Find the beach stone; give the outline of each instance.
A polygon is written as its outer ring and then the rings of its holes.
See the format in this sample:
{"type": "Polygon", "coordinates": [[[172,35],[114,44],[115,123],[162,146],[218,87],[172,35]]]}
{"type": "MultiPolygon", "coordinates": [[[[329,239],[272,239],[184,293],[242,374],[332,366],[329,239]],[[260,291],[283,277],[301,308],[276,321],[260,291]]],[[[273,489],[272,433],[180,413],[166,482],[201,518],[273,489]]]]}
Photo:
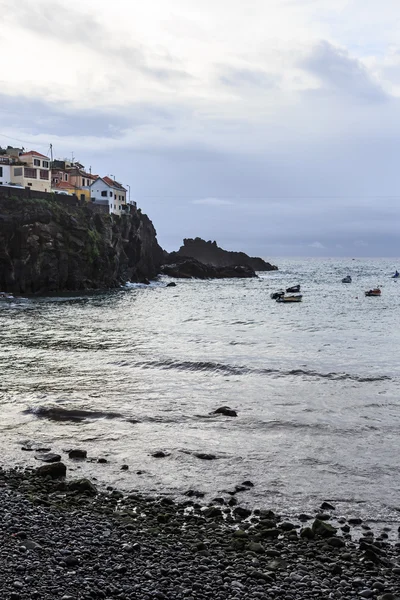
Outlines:
{"type": "Polygon", "coordinates": [[[322,537],[331,537],[335,535],[336,535],[337,529],[329,524],[322,521],[318,519],[315,519],[314,523],[313,521],[312,529],[314,533],[322,537]]]}
{"type": "Polygon", "coordinates": [[[348,521],[349,524],[354,526],[359,525],[361,525],[363,521],[362,520],[361,518],[349,518],[348,521]]]}
{"type": "Polygon", "coordinates": [[[200,459],[205,460],[213,460],[217,458],[216,455],[212,454],[204,453],[194,453],[194,457],[195,456],[200,459]]]}
{"type": "Polygon", "coordinates": [[[296,527],[294,524],[293,524],[289,522],[281,522],[278,527],[284,531],[291,531],[297,528],[296,527]]]}
{"type": "Polygon", "coordinates": [[[386,593],[378,597],[378,600],[399,600],[399,596],[396,597],[394,594],[390,593],[386,593]]]}
{"type": "Polygon", "coordinates": [[[281,531],[279,529],[275,528],[271,528],[267,529],[263,529],[261,532],[262,537],[265,538],[278,538],[281,533],[281,531]]]}
{"type": "Polygon", "coordinates": [[[360,597],[365,598],[371,598],[374,594],[373,590],[369,589],[363,589],[359,594],[360,597]]]}
{"type": "Polygon", "coordinates": [[[264,554],[265,553],[265,549],[263,545],[257,542],[250,542],[247,547],[249,551],[260,554],[264,554]]]}
{"type": "Polygon", "coordinates": [[[251,488],[254,487],[254,483],[253,483],[249,480],[247,480],[241,483],[242,486],[251,487],[251,488]]]}
{"type": "Polygon", "coordinates": [[[306,528],[301,529],[300,533],[300,537],[306,539],[313,539],[315,538],[315,534],[313,530],[309,527],[304,527],[306,528]]]}
{"type": "Polygon", "coordinates": [[[229,407],[225,406],[224,406],[215,410],[212,414],[221,414],[225,416],[233,417],[237,417],[237,411],[234,410],[229,407]]]}
{"type": "Polygon", "coordinates": [[[320,509],[324,511],[325,510],[336,510],[334,506],[331,504],[325,501],[321,504],[320,509]]]}
{"type": "Polygon", "coordinates": [[[54,453],[45,453],[47,454],[36,455],[35,458],[40,461],[48,463],[52,463],[59,462],[61,459],[61,455],[54,453]]]}
{"type": "Polygon", "coordinates": [[[97,489],[87,478],[81,478],[83,479],[74,480],[68,483],[68,489],[72,491],[76,491],[80,493],[86,493],[93,496],[97,494],[97,489]]]}
{"type": "Polygon", "coordinates": [[[123,464],[122,466],[121,464],[121,469],[122,471],[126,471],[129,470],[129,466],[125,464],[123,464]]]}
{"type": "Polygon", "coordinates": [[[65,477],[66,473],[66,467],[64,463],[60,462],[55,463],[47,464],[40,467],[35,470],[35,475],[42,477],[50,476],[48,477],[54,478],[65,477]]]}
{"type": "Polygon", "coordinates": [[[102,464],[106,464],[108,463],[107,459],[103,458],[98,458],[97,463],[102,464]]]}
{"type": "Polygon", "coordinates": [[[153,453],[152,454],[151,456],[155,458],[163,458],[168,456],[168,454],[162,451],[157,451],[153,453]]]}
{"type": "Polygon", "coordinates": [[[170,282],[165,286],[168,287],[176,287],[176,283],[174,282],[170,282]]]}
{"type": "Polygon", "coordinates": [[[86,459],[87,457],[87,452],[86,450],[78,449],[73,449],[68,452],[69,459],[86,459]]]}
{"type": "Polygon", "coordinates": [[[252,511],[248,509],[239,506],[233,509],[234,515],[242,519],[246,519],[247,518],[251,515],[252,511]]]}
{"type": "Polygon", "coordinates": [[[340,548],[345,547],[345,540],[344,542],[343,538],[337,537],[332,537],[327,540],[327,544],[328,544],[332,547],[336,548],[340,548]]]}

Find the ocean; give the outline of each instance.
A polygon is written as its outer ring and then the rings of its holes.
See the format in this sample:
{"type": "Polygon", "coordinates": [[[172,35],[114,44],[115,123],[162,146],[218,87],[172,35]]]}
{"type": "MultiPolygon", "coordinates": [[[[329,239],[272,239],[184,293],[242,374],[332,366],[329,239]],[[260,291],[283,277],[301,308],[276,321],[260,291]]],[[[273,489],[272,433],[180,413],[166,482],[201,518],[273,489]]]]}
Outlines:
{"type": "Polygon", "coordinates": [[[105,293],[63,295],[0,303],[0,400],[1,404],[0,447],[2,465],[38,465],[33,453],[20,450],[29,441],[61,453],[75,447],[87,449],[90,461],[79,463],[65,460],[76,475],[96,477],[100,483],[151,495],[164,493],[180,499],[187,490],[205,492],[205,501],[226,493],[245,480],[252,480],[254,487],[241,494],[241,502],[255,507],[279,509],[289,515],[313,509],[324,499],[335,503],[338,511],[378,522],[397,521],[400,509],[400,486],[398,453],[400,429],[400,282],[389,277],[400,264],[392,259],[274,259],[280,271],[259,274],[259,279],[203,281],[179,280],[176,287],[166,287],[167,278],[148,286],[132,285],[105,293]],[[289,305],[279,304],[270,299],[270,292],[298,283],[302,285],[303,303],[289,305]],[[237,418],[211,414],[222,405],[237,410],[237,418]],[[378,285],[383,289],[381,298],[366,298],[363,291],[378,285]],[[215,460],[200,460],[195,453],[212,453],[215,460]],[[350,273],[354,283],[342,284],[340,280],[350,273]],[[153,458],[155,451],[164,451],[165,458],[153,458]],[[97,458],[106,458],[107,464],[97,464],[97,458]],[[121,464],[129,465],[129,470],[121,471],[121,464]]]}

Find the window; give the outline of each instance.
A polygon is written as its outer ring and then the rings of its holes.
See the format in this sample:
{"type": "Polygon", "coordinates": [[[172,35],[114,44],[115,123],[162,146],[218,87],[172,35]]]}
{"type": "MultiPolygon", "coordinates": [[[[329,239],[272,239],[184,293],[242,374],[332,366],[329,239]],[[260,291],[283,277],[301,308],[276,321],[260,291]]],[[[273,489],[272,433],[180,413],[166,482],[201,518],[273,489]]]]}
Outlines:
{"type": "Polygon", "coordinates": [[[111,191],[109,193],[110,197],[114,196],[113,195],[111,191]]]}
{"type": "Polygon", "coordinates": [[[0,166],[0,177],[3,177],[3,167],[0,166]]]}
{"type": "Polygon", "coordinates": [[[86,179],[82,178],[82,184],[83,188],[85,185],[85,180],[86,179]]]}
{"type": "Polygon", "coordinates": [[[102,191],[101,194],[102,197],[107,197],[107,191],[105,190],[106,191],[102,191]]]}
{"type": "Polygon", "coordinates": [[[23,171],[22,167],[15,167],[14,170],[14,176],[22,176],[23,172],[23,171]]]}
{"type": "Polygon", "coordinates": [[[37,177],[37,170],[32,168],[26,168],[25,166],[24,171],[24,176],[27,178],[32,178],[36,179],[37,177]]]}
{"type": "Polygon", "coordinates": [[[43,180],[48,180],[49,178],[49,171],[47,170],[40,170],[40,179],[43,180]]]}
{"type": "Polygon", "coordinates": [[[34,166],[40,166],[40,160],[36,159],[34,159],[33,164],[34,162],[34,166]]]}
{"type": "Polygon", "coordinates": [[[42,161],[42,166],[45,168],[49,168],[49,162],[47,161],[42,161]]]}
{"type": "Polygon", "coordinates": [[[117,199],[117,195],[115,193],[114,195],[114,199],[117,199]]]}
{"type": "Polygon", "coordinates": [[[31,186],[32,186],[32,183],[29,183],[26,185],[31,186]]]}
{"type": "Polygon", "coordinates": [[[68,176],[66,173],[64,176],[65,181],[68,181],[68,176]]]}

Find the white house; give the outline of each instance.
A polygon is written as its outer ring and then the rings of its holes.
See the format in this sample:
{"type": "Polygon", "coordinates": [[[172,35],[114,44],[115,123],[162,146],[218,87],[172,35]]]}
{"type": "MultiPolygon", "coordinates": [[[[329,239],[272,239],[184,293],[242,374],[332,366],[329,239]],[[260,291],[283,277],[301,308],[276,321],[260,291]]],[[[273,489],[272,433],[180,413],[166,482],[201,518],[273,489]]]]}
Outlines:
{"type": "Polygon", "coordinates": [[[107,177],[101,178],[99,177],[91,184],[90,189],[91,200],[97,204],[107,205],[109,209],[110,214],[116,214],[121,215],[128,210],[128,206],[126,202],[126,189],[119,183],[107,177]]]}
{"type": "Polygon", "coordinates": [[[10,161],[8,157],[0,156],[0,185],[5,185],[10,184],[11,180],[11,170],[10,161]]]}

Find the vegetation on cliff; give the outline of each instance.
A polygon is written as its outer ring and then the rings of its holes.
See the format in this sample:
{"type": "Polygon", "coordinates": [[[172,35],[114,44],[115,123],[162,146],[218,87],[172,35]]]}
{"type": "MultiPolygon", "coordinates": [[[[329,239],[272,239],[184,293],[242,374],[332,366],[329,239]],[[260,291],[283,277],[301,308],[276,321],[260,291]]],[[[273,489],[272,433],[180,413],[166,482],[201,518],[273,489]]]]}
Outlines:
{"type": "Polygon", "coordinates": [[[0,289],[19,294],[23,294],[109,288],[115,287],[127,281],[142,281],[156,276],[163,261],[163,252],[157,241],[156,232],[150,219],[139,211],[120,216],[97,213],[91,206],[71,206],[59,199],[45,200],[0,197],[0,289]]]}

